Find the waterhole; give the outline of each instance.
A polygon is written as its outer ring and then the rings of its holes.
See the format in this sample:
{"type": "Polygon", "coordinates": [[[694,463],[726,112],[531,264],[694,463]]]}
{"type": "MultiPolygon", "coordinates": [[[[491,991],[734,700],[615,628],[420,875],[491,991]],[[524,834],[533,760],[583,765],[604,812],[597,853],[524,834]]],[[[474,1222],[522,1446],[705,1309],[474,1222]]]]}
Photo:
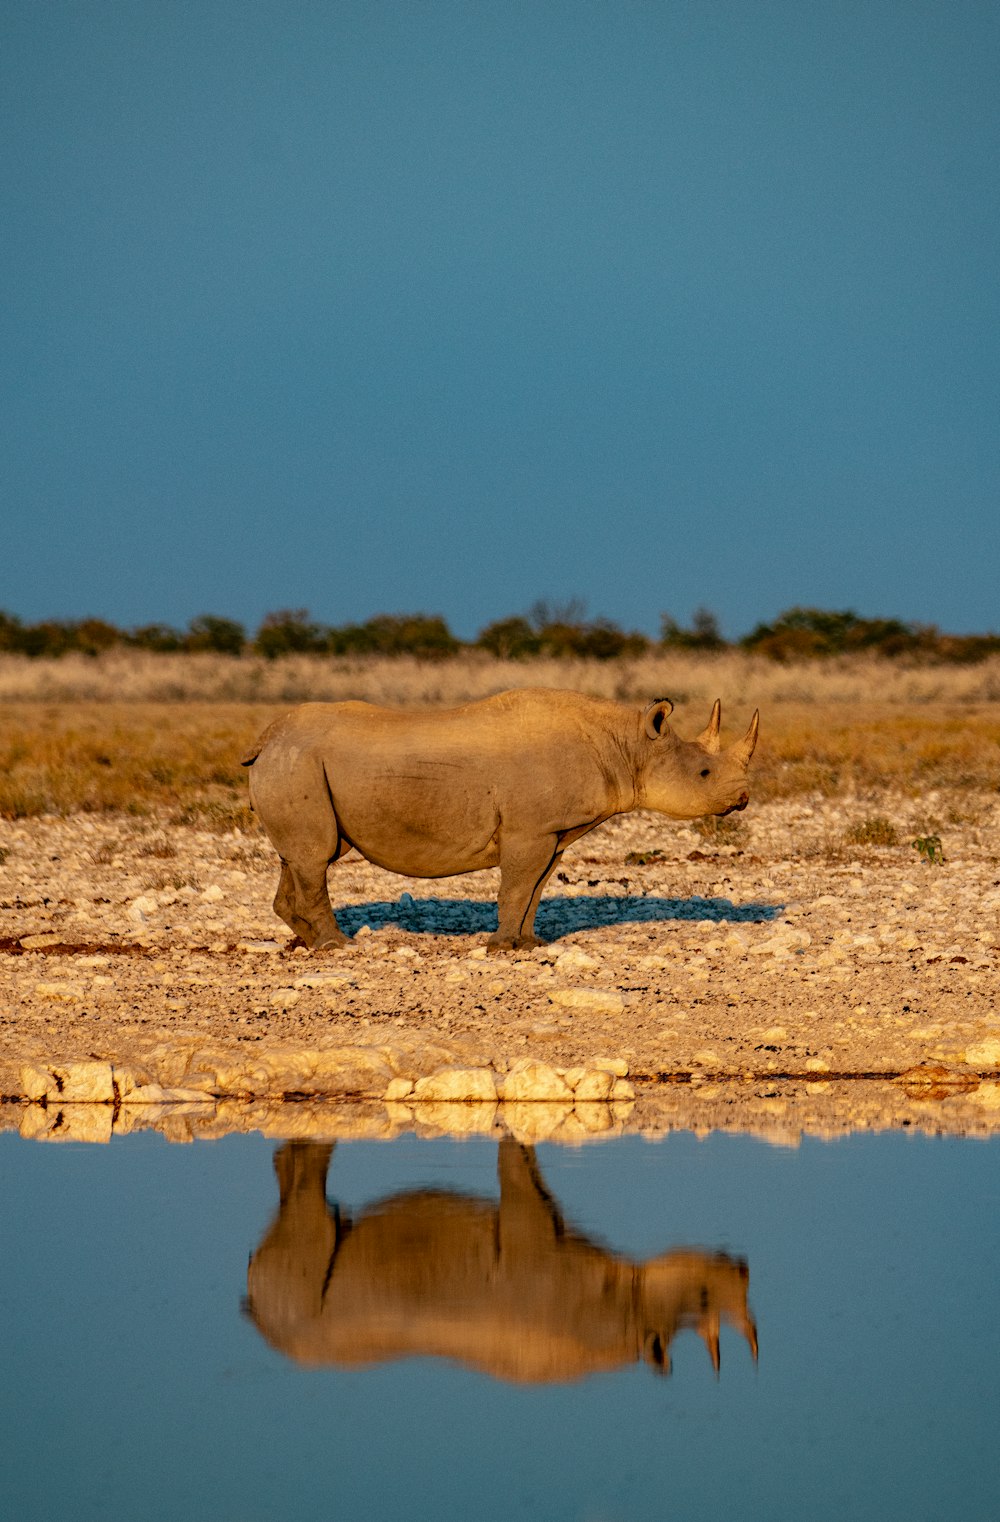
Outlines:
{"type": "Polygon", "coordinates": [[[0,1135],[5,1210],[0,1265],[4,1344],[0,1472],[4,1514],[30,1522],[114,1515],[143,1522],[309,1522],[313,1519],[543,1519],[547,1522],[662,1522],[663,1518],[989,1520],[998,1515],[1000,1356],[996,1295],[1000,1248],[1000,1141],[892,1133],[777,1147],[748,1136],[675,1134],[654,1142],[631,1136],[574,1149],[502,1138],[276,1143],[254,1135],[176,1146],[153,1134],[56,1146],[0,1135]]]}

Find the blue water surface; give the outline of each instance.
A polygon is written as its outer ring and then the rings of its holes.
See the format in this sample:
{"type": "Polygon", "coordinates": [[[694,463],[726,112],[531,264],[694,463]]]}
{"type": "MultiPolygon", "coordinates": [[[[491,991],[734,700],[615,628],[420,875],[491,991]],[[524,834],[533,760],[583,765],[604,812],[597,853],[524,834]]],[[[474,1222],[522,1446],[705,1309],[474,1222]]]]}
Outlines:
{"type": "MultiPolygon", "coordinates": [[[[0,1134],[4,1221],[0,1252],[3,1347],[0,1489],[3,1513],[26,1522],[114,1516],[145,1522],[301,1522],[408,1517],[413,1522],[537,1518],[552,1522],[661,1522],[665,1518],[992,1522],[1000,1513],[1000,1333],[996,1311],[1000,1242],[1000,1142],[893,1133],[781,1148],[748,1137],[675,1135],[657,1143],[631,1137],[578,1149],[540,1145],[533,1162],[568,1231],[582,1234],[636,1264],[672,1248],[707,1248],[748,1262],[748,1299],[760,1333],[759,1365],[736,1329],[723,1325],[719,1377],[693,1330],[675,1337],[669,1378],[640,1361],[569,1382],[518,1384],[443,1358],[418,1357],[357,1368],[310,1367],[269,1345],[243,1309],[248,1267],[278,1209],[273,1143],[254,1136],[175,1146],[152,1134],[113,1140],[108,1146],[33,1143],[0,1134]]],[[[342,1222],[362,1216],[373,1201],[430,1188],[460,1200],[497,1198],[497,1142],[405,1139],[390,1143],[339,1142],[331,1159],[325,1193],[342,1222]]]]}

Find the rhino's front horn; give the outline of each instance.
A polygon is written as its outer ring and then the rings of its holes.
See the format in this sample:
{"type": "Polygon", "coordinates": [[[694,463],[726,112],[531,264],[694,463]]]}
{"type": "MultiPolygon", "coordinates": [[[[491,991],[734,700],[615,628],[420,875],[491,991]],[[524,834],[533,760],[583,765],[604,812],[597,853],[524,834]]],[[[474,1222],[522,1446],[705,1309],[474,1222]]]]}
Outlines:
{"type": "Polygon", "coordinates": [[[709,722],[705,730],[696,738],[709,753],[718,753],[721,748],[720,730],[721,726],[721,701],[716,699],[712,709],[709,722]]]}
{"type": "Polygon", "coordinates": [[[735,744],[732,749],[734,758],[745,765],[749,762],[757,742],[759,726],[759,710],[755,710],[754,714],[747,732],[743,739],[735,744]]]}

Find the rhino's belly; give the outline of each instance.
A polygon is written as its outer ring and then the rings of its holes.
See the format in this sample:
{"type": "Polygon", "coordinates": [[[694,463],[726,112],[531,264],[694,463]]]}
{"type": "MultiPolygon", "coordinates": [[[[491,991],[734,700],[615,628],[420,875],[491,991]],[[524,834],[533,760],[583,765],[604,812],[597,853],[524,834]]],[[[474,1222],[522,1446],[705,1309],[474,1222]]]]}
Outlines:
{"type": "Polygon", "coordinates": [[[428,841],[402,841],[398,839],[385,842],[355,839],[352,835],[351,842],[364,858],[373,864],[401,875],[419,878],[438,878],[456,875],[498,865],[499,851],[493,842],[480,849],[461,849],[453,844],[428,841]]]}
{"type": "Polygon", "coordinates": [[[493,801],[483,791],[449,790],[422,778],[395,780],[384,785],[333,797],[341,834],[370,862],[402,875],[433,878],[458,874],[498,864],[498,815],[493,801]]]}

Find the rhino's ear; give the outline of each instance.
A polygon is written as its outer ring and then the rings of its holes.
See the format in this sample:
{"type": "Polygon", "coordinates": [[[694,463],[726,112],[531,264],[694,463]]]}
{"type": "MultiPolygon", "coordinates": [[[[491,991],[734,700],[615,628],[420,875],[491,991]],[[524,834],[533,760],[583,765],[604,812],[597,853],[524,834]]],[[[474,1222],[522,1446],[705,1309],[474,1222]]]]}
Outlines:
{"type": "Polygon", "coordinates": [[[652,739],[658,738],[663,732],[666,720],[673,710],[673,703],[667,698],[659,698],[647,707],[644,714],[644,725],[647,736],[652,739]]]}

